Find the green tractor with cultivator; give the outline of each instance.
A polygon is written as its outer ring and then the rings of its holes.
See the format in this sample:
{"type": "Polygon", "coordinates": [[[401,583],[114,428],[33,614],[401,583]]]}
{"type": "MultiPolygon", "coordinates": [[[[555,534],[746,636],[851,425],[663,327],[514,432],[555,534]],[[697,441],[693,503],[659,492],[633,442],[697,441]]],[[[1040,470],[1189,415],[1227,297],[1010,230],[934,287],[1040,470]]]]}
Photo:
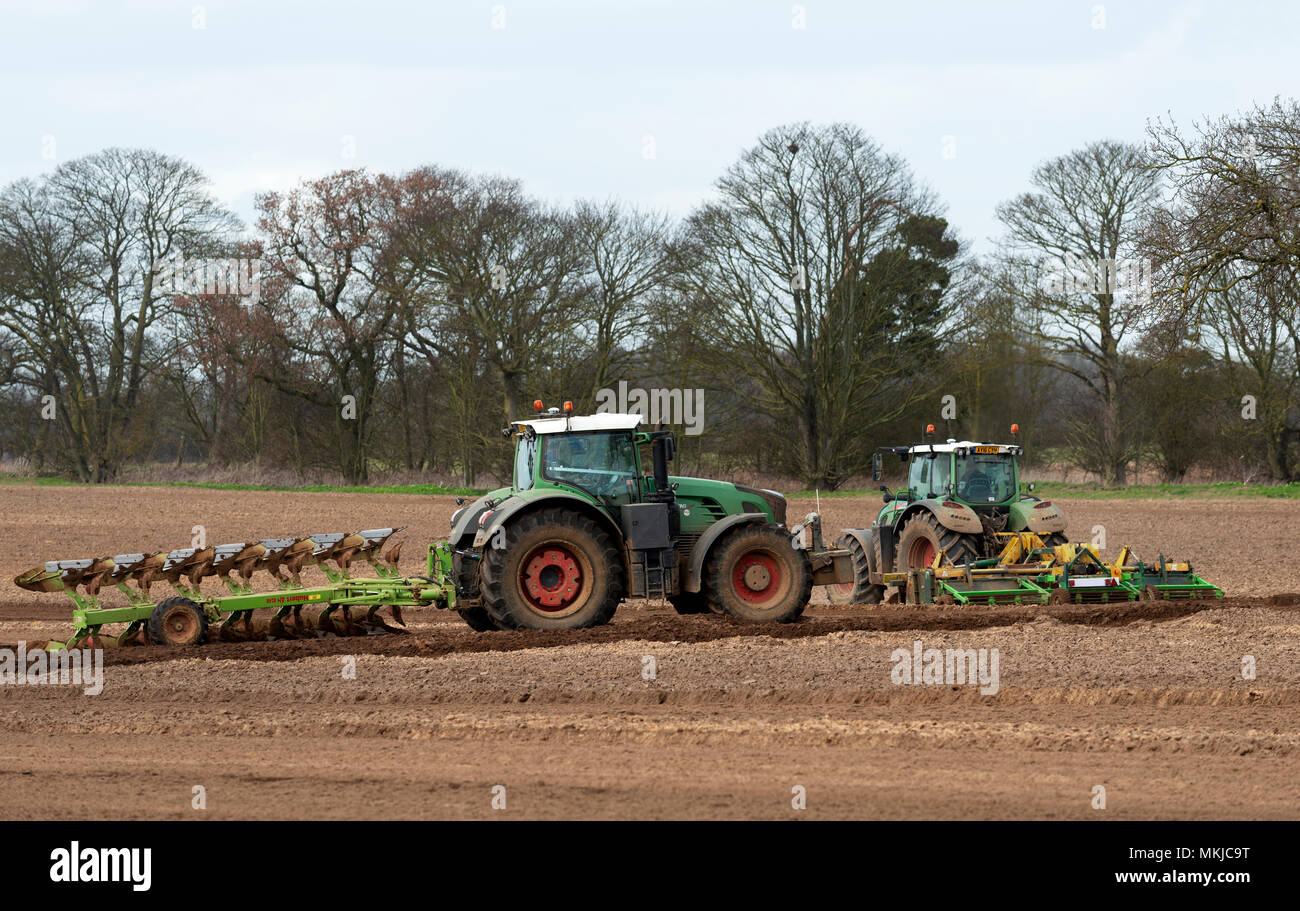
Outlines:
{"type": "MultiPolygon", "coordinates": [[[[1018,462],[1024,451],[1020,445],[957,441],[933,442],[934,425],[927,426],[926,443],[882,448],[873,453],[873,481],[882,480],[885,455],[894,455],[907,465],[907,487],[892,491],[882,485],[884,504],[871,528],[846,529],[835,544],[852,555],[853,580],[827,586],[827,596],[835,603],[874,604],[883,601],[892,585],[899,599],[919,604],[1093,602],[1222,596],[1222,591],[1196,575],[1189,564],[1168,561],[1162,556],[1153,565],[1136,560],[1127,546],[1115,562],[1104,561],[1095,545],[1069,543],[1065,534],[1066,518],[1057,506],[1034,495],[1032,483],[1022,492],[1018,462]]],[[[1012,437],[1020,431],[1013,423],[1012,437]]]]}
{"type": "Polygon", "coordinates": [[[668,476],[675,441],[667,430],[638,431],[639,416],[622,414],[572,415],[572,404],[544,410],[538,401],[534,418],[515,422],[504,431],[514,444],[513,482],[470,503],[458,501],[449,539],[429,546],[425,576],[403,577],[396,569],[401,544],[382,550],[399,528],[388,528],[51,562],[19,575],[14,582],[26,590],[65,593],[74,601],[74,637],[54,647],[100,647],[108,641],[102,627],[125,623],[117,644],[195,645],[206,640],[211,626],[219,623],[220,639],[255,639],[254,611],[273,610],[264,635],[275,638],[398,632],[383,616],[403,625],[404,607],[454,608],[474,629],[572,629],[607,623],[624,599],[665,599],[681,614],[719,613],[750,621],[787,622],[800,616],[814,586],[849,582],[853,572],[849,551],[823,547],[820,517],[811,512],[794,528],[787,527],[786,502],[782,494],[721,481],[668,476]],[[300,573],[312,565],[326,574],[328,585],[305,585],[300,573]],[[212,596],[201,591],[202,579],[220,577],[227,593],[212,596]],[[255,591],[254,573],[267,571],[276,583],[273,591],[255,591]],[[103,589],[118,589],[126,605],[106,606],[99,600],[103,589]],[[155,600],[150,585],[167,582],[176,595],[155,600]],[[358,561],[371,569],[359,578],[351,570],[358,561]]]}

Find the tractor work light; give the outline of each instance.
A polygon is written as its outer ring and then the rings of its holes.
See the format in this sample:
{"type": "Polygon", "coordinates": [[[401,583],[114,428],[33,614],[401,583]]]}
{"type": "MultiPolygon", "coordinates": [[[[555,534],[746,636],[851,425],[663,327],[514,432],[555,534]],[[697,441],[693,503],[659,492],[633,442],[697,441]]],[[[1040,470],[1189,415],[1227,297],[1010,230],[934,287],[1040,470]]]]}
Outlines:
{"type": "Polygon", "coordinates": [[[543,411],[544,406],[542,400],[538,399],[534,401],[533,406],[535,412],[539,412],[543,411]]]}
{"type": "Polygon", "coordinates": [[[570,401],[565,401],[563,404],[563,411],[566,413],[572,413],[574,409],[573,403],[570,401]]]}
{"type": "Polygon", "coordinates": [[[1018,434],[1020,429],[1018,423],[1012,423],[1010,430],[1013,435],[1018,434]]]}

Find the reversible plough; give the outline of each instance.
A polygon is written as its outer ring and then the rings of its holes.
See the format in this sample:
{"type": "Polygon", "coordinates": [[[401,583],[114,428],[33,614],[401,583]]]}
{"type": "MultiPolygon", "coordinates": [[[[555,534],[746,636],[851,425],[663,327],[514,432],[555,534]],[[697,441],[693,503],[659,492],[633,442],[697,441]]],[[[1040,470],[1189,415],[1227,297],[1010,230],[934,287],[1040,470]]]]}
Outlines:
{"type": "Polygon", "coordinates": [[[401,543],[381,549],[400,528],[380,528],[347,533],[331,533],[147,553],[130,553],[107,557],[52,561],[17,576],[18,586],[35,592],[65,592],[74,603],[74,635],[66,642],[50,642],[51,648],[102,647],[107,639],[100,629],[109,624],[127,624],[116,644],[194,645],[206,641],[209,624],[220,622],[219,636],[224,640],[254,639],[253,611],[273,609],[265,635],[271,639],[398,632],[378,612],[386,608],[392,621],[405,626],[401,608],[433,605],[446,606],[455,598],[449,584],[431,581],[436,569],[439,578],[445,578],[451,555],[430,547],[428,577],[402,578],[397,569],[401,543]],[[117,589],[127,598],[125,607],[104,606],[99,598],[106,585],[117,589]],[[212,596],[201,591],[201,580],[215,576],[223,582],[228,593],[212,596]],[[328,585],[306,586],[300,573],[313,566],[325,574],[328,585]],[[276,589],[256,592],[252,576],[261,570],[272,575],[276,589]],[[176,594],[156,601],[151,587],[159,582],[168,584],[176,594]],[[359,559],[374,575],[356,578],[352,571],[359,559]],[[315,618],[302,616],[304,608],[320,609],[315,618]]]}
{"type": "Polygon", "coordinates": [[[943,562],[943,554],[937,554],[931,566],[902,573],[885,573],[884,582],[899,586],[909,603],[961,605],[974,604],[1091,603],[1224,597],[1223,590],[1196,575],[1190,563],[1169,562],[1162,554],[1154,564],[1136,559],[1129,547],[1124,547],[1114,561],[1103,560],[1095,544],[1064,543],[1052,546],[1030,531],[999,534],[1004,545],[997,557],[954,565],[943,562]]]}

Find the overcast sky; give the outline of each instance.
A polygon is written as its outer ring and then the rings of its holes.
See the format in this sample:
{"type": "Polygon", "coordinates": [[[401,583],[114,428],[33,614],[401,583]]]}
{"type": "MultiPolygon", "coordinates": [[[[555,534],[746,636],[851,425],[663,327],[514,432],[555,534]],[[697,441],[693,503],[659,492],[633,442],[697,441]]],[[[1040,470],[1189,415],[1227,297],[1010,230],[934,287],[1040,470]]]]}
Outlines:
{"type": "Polygon", "coordinates": [[[344,167],[399,171],[427,162],[521,177],[533,193],[555,201],[612,196],[682,215],[707,196],[715,177],[767,128],[795,120],[850,121],[902,156],[946,203],[951,224],[980,250],[997,231],[994,204],[1024,190],[1033,165],[1099,137],[1141,141],[1146,118],[1166,113],[1183,122],[1300,92],[1300,4],[1231,2],[828,2],[522,2],[219,2],[0,0],[0,99],[0,183],[44,172],[58,163],[112,145],[150,147],[194,161],[212,178],[215,193],[249,221],[253,194],[344,167]]]}

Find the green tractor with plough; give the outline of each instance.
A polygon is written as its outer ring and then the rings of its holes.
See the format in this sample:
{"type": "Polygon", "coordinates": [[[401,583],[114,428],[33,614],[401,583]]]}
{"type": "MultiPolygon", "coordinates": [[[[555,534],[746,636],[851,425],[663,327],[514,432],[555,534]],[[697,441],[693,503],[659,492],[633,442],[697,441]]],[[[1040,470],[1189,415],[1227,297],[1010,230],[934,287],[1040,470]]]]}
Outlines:
{"type": "Polygon", "coordinates": [[[544,410],[539,400],[532,419],[513,422],[504,432],[515,444],[512,483],[468,503],[459,501],[448,540],[429,545],[425,575],[405,577],[396,570],[401,545],[383,548],[400,529],[385,528],[51,562],[19,575],[14,581],[25,590],[66,593],[74,602],[74,637],[51,647],[99,647],[107,643],[106,625],[126,624],[116,643],[188,646],[204,642],[213,624],[227,641],[255,638],[254,611],[273,611],[264,634],[268,639],[398,632],[386,619],[404,625],[403,608],[430,607],[456,610],[474,630],[569,629],[606,624],[624,599],[665,599],[681,614],[715,613],[758,622],[788,622],[802,614],[814,586],[848,582],[853,577],[849,552],[823,546],[820,517],[812,512],[793,528],[787,526],[786,501],[780,493],[719,481],[668,475],[675,442],[667,430],[639,431],[640,416],[621,414],[573,415],[571,404],[544,410]],[[300,572],[312,565],[326,574],[327,585],[305,585],[300,572]],[[222,580],[227,592],[212,596],[201,591],[201,580],[214,576],[222,580]],[[127,605],[106,607],[99,599],[104,588],[117,588],[127,605]],[[259,592],[252,581],[259,570],[271,574],[275,589],[259,592]],[[176,595],[156,600],[150,589],[156,583],[167,583],[176,595]],[[355,565],[367,565],[370,575],[353,576],[355,565]]]}

